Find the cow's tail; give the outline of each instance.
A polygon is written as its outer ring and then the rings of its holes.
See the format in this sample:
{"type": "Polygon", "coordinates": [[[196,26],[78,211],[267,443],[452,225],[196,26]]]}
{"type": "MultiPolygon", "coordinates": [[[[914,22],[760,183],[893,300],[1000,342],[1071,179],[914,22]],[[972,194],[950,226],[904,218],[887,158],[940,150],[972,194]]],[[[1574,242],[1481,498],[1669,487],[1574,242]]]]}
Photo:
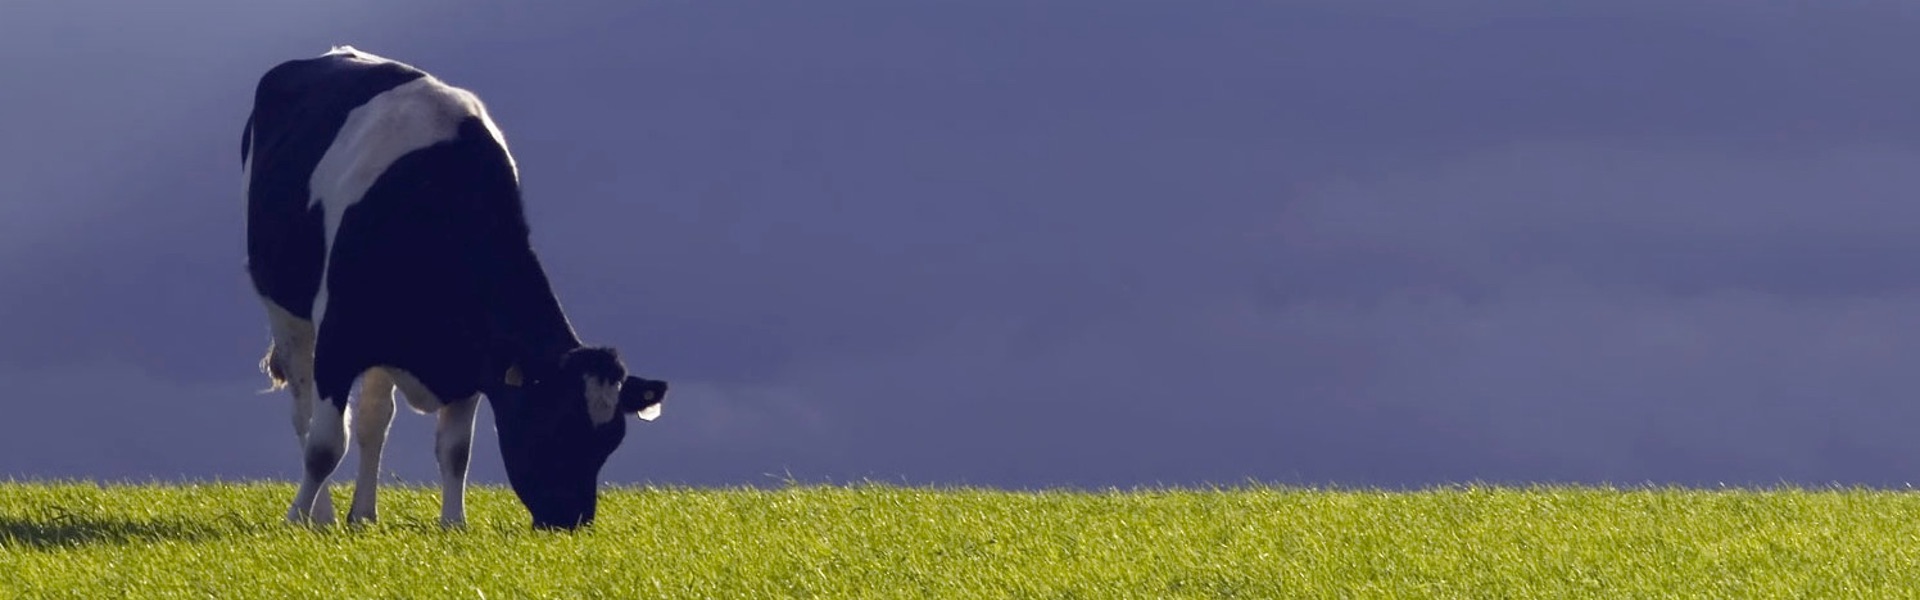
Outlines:
{"type": "Polygon", "coordinates": [[[279,347],[274,342],[270,341],[266,354],[259,363],[259,367],[262,372],[268,375],[271,386],[260,393],[268,393],[285,388],[288,384],[283,357],[278,354],[279,347]]]}

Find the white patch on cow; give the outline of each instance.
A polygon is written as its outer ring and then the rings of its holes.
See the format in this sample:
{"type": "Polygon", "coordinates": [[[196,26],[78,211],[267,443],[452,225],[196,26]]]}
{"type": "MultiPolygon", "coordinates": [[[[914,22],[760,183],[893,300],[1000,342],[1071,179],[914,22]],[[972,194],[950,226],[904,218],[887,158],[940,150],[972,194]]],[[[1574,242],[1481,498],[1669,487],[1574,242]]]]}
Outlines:
{"type": "Polygon", "coordinates": [[[589,415],[595,426],[607,423],[616,417],[622,380],[606,381],[590,375],[583,375],[585,393],[589,415]]]}
{"type": "MultiPolygon", "coordinates": [[[[290,389],[296,398],[301,398],[305,390],[303,386],[311,381],[314,341],[314,329],[311,323],[294,315],[267,297],[261,296],[261,300],[267,314],[271,341],[268,355],[263,360],[262,367],[274,378],[271,382],[273,389],[285,387],[290,389]]],[[[305,432],[305,421],[297,421],[296,431],[305,432]]]]}
{"type": "MultiPolygon", "coordinates": [[[[362,200],[375,181],[397,160],[414,151],[455,138],[462,118],[479,117],[513,165],[511,154],[505,150],[504,139],[476,96],[465,90],[448,85],[429,75],[385,91],[350,112],[309,179],[309,206],[321,205],[324,219],[322,281],[316,296],[313,317],[316,327],[324,321],[327,302],[327,265],[345,210],[362,200]]],[[[387,60],[362,52],[352,51],[355,56],[383,62],[387,60]]]]}
{"type": "Polygon", "coordinates": [[[328,260],[324,255],[322,261],[321,277],[314,303],[311,311],[313,327],[317,330],[326,312],[329,300],[328,286],[326,280],[327,266],[328,260]]]}
{"type": "Polygon", "coordinates": [[[412,374],[404,370],[391,367],[383,367],[397,386],[407,402],[409,408],[420,414],[429,414],[437,411],[444,407],[447,403],[432,392],[412,374]]]}
{"type": "Polygon", "coordinates": [[[351,45],[338,45],[336,46],[332,46],[329,51],[321,56],[327,56],[347,54],[363,54],[351,45]]]}
{"type": "Polygon", "coordinates": [[[325,242],[330,249],[343,211],[361,200],[373,183],[394,161],[411,152],[454,138],[459,120],[470,115],[472,108],[460,100],[464,96],[430,77],[422,77],[382,93],[351,111],[311,175],[309,206],[318,203],[324,207],[326,221],[325,242]]]}

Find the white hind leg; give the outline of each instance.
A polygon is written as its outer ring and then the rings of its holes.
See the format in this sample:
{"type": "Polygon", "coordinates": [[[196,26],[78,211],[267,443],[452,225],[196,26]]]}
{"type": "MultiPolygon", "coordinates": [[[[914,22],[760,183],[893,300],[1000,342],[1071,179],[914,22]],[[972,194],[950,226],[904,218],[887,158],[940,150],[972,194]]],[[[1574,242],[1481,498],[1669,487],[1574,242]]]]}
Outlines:
{"type": "MultiPolygon", "coordinates": [[[[267,355],[262,361],[262,369],[267,372],[274,388],[287,388],[292,399],[291,419],[297,442],[304,456],[317,397],[313,378],[314,328],[311,322],[298,318],[271,301],[263,298],[272,338],[267,355]]],[[[296,510],[300,504],[298,500],[288,513],[289,520],[295,520],[296,515],[317,512],[330,519],[333,509],[327,494],[320,494],[307,511],[296,510]]]]}
{"type": "Polygon", "coordinates": [[[337,400],[321,398],[314,406],[304,443],[304,475],[288,513],[288,520],[297,523],[310,522],[329,525],[334,520],[327,480],[342,460],[347,440],[345,397],[337,400]]]}
{"type": "Polygon", "coordinates": [[[384,444],[394,413],[393,396],[395,385],[385,370],[376,368],[365,372],[361,382],[359,400],[352,419],[353,433],[359,452],[358,470],[348,518],[348,523],[373,522],[377,520],[377,491],[384,444]]]}

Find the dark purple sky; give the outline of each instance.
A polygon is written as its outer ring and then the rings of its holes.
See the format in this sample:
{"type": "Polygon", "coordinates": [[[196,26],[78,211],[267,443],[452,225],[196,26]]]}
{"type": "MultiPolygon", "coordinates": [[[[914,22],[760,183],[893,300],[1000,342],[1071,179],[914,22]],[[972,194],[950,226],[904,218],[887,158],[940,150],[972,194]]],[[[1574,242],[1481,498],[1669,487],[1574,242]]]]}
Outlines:
{"type": "MultiPolygon", "coordinates": [[[[1915,14],[1804,3],[1602,1],[1586,2],[1331,0],[1220,2],[935,0],[807,3],[603,0],[504,6],[451,2],[294,4],[235,0],[164,3],[25,0],[0,9],[0,372],[10,399],[0,426],[0,476],[161,479],[291,477],[299,466],[284,394],[258,394],[266,325],[244,278],[238,140],[253,85],[268,66],[342,43],[416,64],[484,97],[520,161],[537,245],[582,335],[621,347],[634,370],[675,383],[662,420],[637,424],[605,475],[619,481],[762,485],[783,478],[1020,486],[1279,482],[1401,486],[1467,481],[1904,484],[1920,472],[1920,66],[1915,14]]],[[[432,479],[431,420],[402,411],[389,446],[389,469],[408,480],[432,479]]],[[[475,477],[502,480],[489,416],[483,416],[475,477]]]]}

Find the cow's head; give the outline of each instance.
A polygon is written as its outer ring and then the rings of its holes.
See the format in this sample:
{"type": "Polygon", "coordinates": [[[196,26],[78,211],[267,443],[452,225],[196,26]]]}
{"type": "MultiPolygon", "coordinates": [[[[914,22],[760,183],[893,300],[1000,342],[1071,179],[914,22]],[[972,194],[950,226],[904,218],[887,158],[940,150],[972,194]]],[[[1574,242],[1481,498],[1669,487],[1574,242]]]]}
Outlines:
{"type": "Polygon", "coordinates": [[[625,414],[633,414],[649,421],[657,417],[668,386],[666,382],[630,376],[612,348],[584,347],[567,352],[551,368],[511,372],[500,397],[492,400],[502,456],[511,488],[531,514],[534,527],[541,529],[569,529],[590,524],[594,518],[600,469],[625,436],[625,414]]]}

